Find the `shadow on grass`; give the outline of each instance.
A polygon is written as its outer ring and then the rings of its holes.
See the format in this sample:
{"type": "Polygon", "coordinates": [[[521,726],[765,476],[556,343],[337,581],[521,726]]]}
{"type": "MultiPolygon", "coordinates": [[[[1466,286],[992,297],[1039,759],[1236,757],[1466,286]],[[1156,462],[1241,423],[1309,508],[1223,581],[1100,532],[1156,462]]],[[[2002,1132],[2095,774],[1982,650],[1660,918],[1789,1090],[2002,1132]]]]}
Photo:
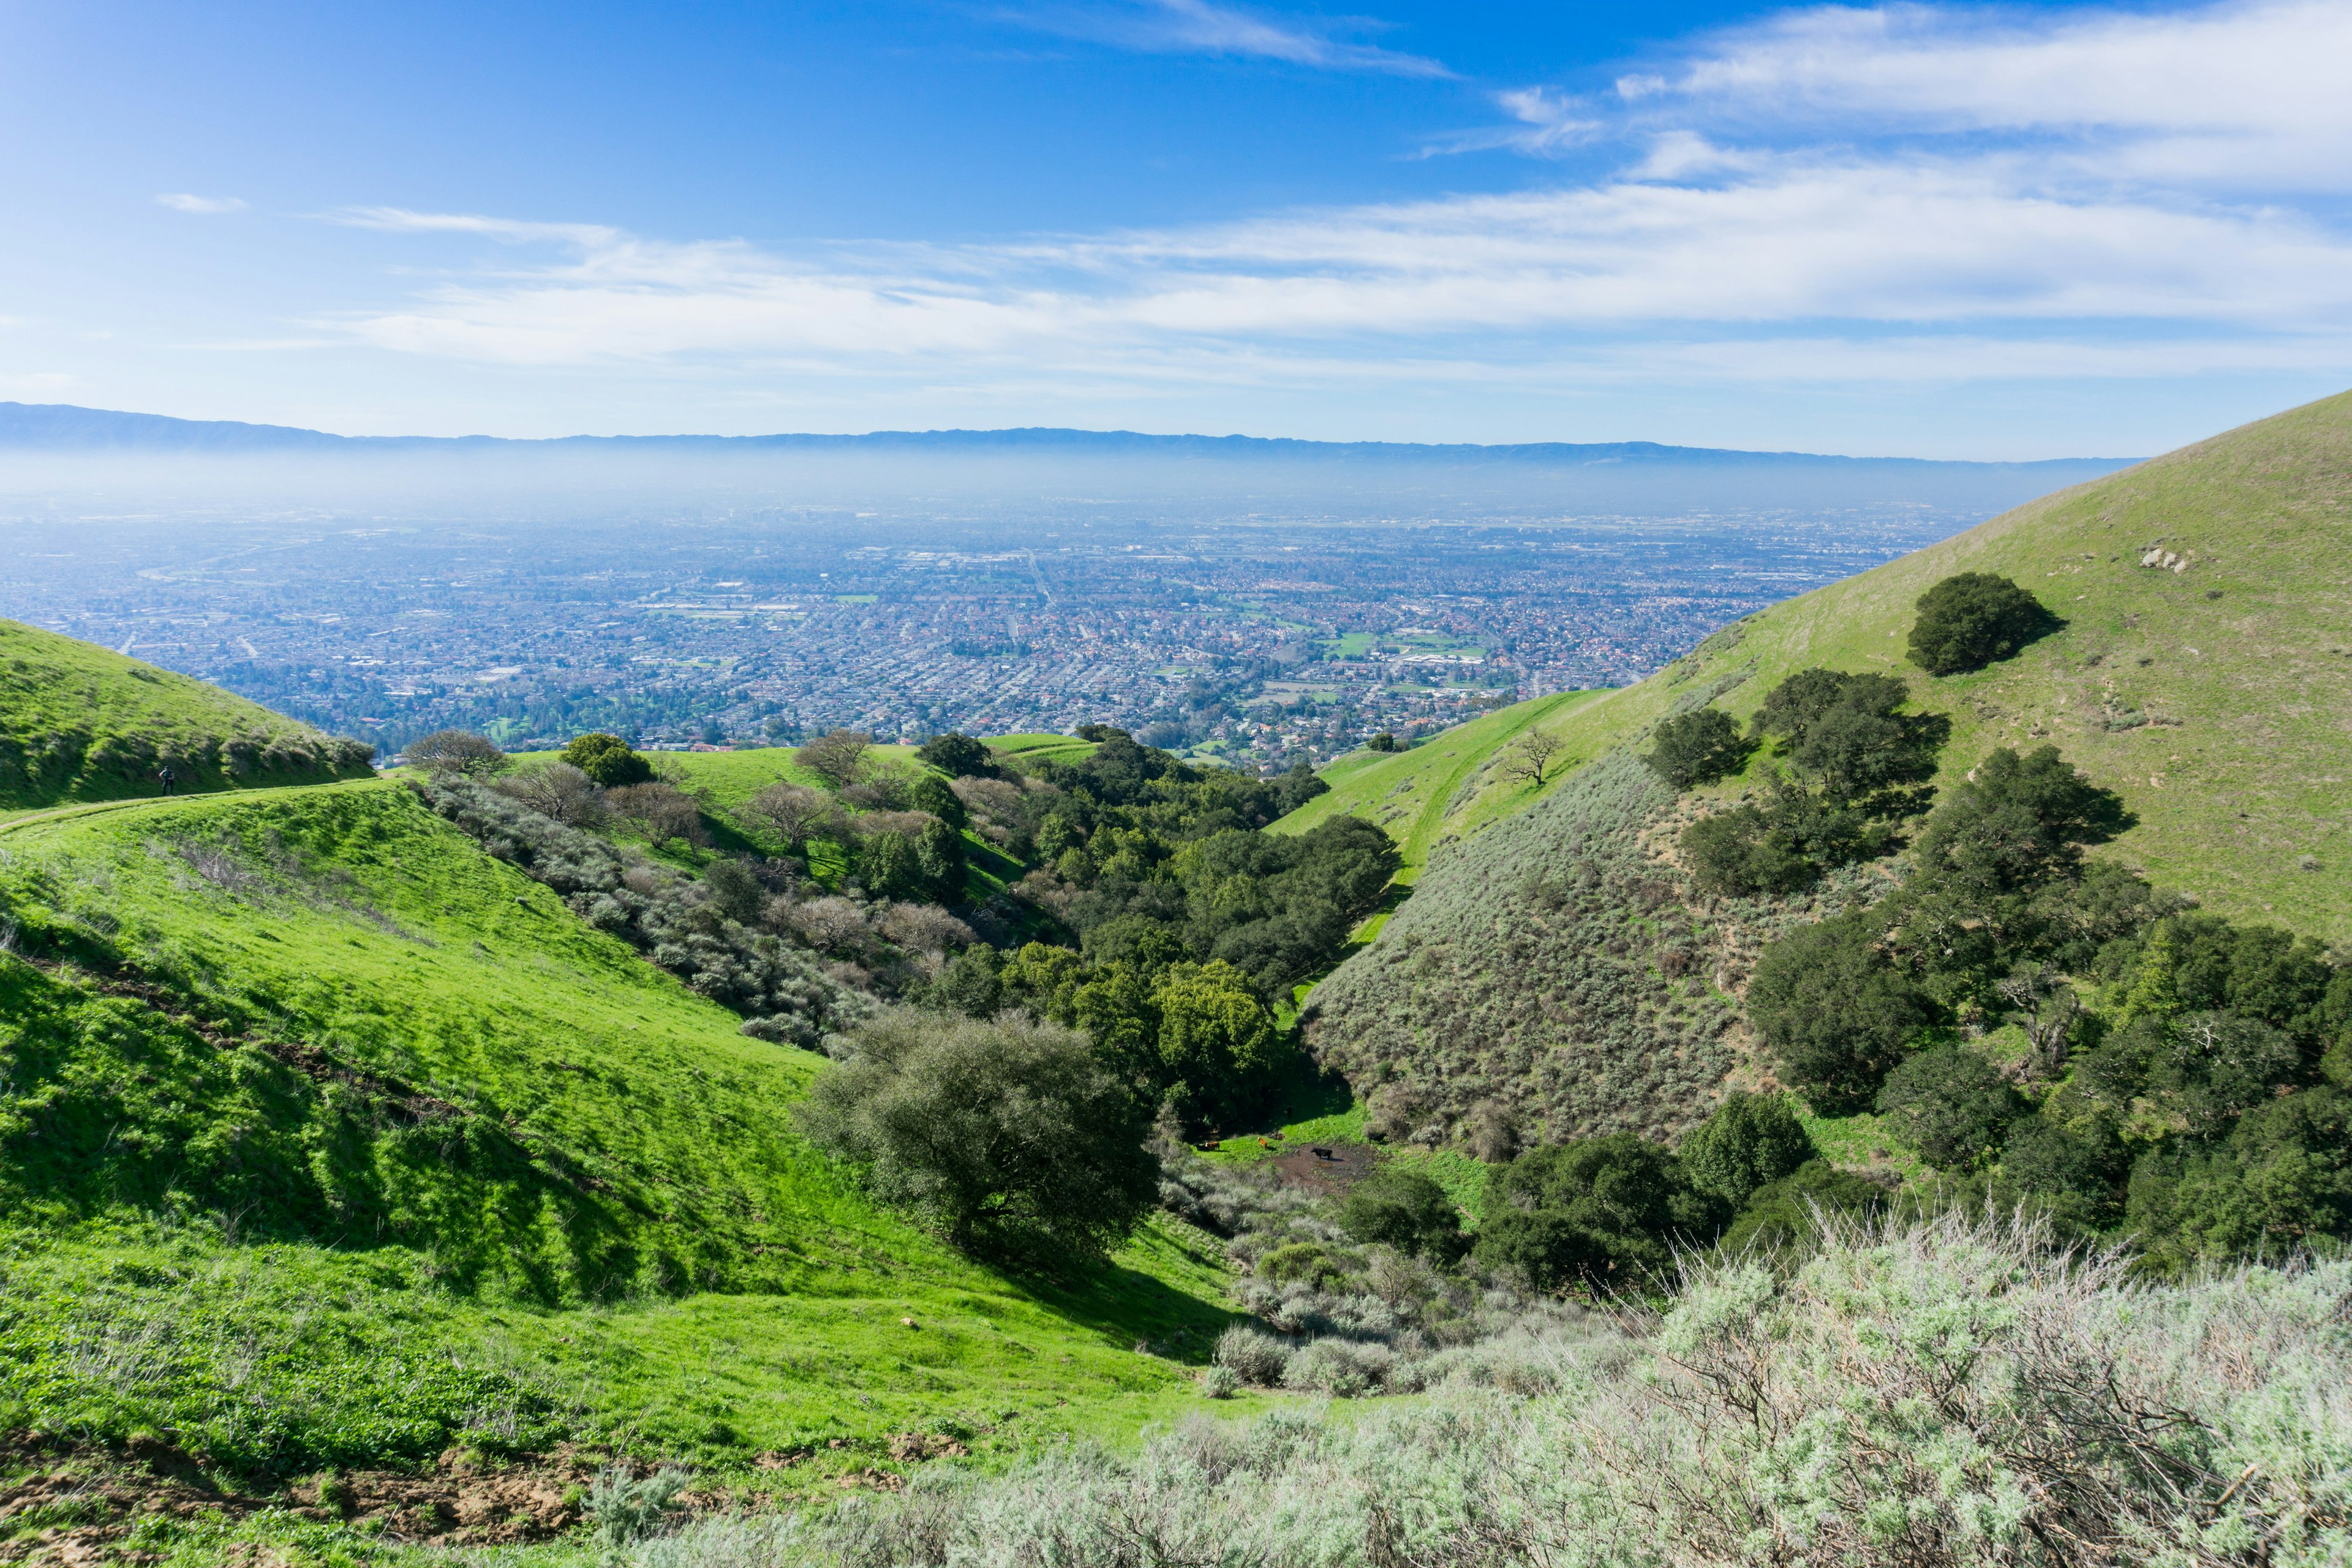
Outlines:
{"type": "MultiPolygon", "coordinates": [[[[1080,1328],[1123,1346],[1149,1347],[1150,1352],[1188,1364],[1205,1364],[1223,1330],[1245,1318],[1243,1313],[1181,1289],[1146,1271],[1113,1260],[1072,1276],[1055,1278],[1008,1270],[1008,1278],[1040,1302],[1080,1328]]],[[[1165,1251],[1194,1268],[1225,1268],[1224,1259],[1209,1254],[1176,1234],[1154,1228],[1139,1233],[1133,1247],[1165,1251]]]]}

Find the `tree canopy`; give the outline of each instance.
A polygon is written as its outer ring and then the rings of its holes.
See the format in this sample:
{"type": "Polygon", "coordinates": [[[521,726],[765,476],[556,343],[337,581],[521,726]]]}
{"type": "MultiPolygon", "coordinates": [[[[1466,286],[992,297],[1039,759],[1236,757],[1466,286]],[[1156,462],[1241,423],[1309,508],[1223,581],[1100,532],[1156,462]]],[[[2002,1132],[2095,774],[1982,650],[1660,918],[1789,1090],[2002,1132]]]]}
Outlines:
{"type": "Polygon", "coordinates": [[[1912,659],[1931,675],[1942,676],[1976,670],[2006,658],[2060,623],[2034,595],[2009,579],[1989,573],[1963,573],[1939,581],[1916,601],[1917,615],[1907,643],[1912,659]]]}
{"type": "Polygon", "coordinates": [[[1150,1115],[1098,1060],[1083,1037],[1055,1024],[978,1020],[901,1008],[884,1015],[846,1037],[846,1058],[822,1068],[795,1112],[802,1129],[821,1148],[855,1166],[877,1199],[921,1215],[958,1247],[1012,1253],[1101,1255],[1129,1235],[1158,1198],[1159,1162],[1145,1145],[1150,1115]]]}
{"type": "Polygon", "coordinates": [[[645,783],[653,779],[652,763],[619,736],[607,732],[595,732],[577,737],[567,744],[560,755],[563,763],[579,770],[598,785],[607,789],[645,783]]]}

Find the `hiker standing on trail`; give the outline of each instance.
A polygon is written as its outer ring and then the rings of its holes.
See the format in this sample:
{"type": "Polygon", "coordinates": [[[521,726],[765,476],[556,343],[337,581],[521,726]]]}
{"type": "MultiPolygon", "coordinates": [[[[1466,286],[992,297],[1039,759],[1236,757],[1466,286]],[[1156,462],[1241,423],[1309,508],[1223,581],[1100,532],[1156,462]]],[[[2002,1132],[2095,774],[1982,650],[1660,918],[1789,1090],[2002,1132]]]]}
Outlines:
{"type": "Polygon", "coordinates": [[[163,795],[168,798],[172,794],[174,782],[173,770],[168,765],[160,769],[157,775],[162,786],[163,795]]]}

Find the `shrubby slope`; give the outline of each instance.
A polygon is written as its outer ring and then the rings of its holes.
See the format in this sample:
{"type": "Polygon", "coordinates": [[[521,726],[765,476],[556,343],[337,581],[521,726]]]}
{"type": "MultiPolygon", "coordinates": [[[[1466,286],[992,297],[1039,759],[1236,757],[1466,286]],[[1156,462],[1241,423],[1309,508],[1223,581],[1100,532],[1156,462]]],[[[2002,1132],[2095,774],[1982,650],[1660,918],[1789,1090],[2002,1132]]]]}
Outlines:
{"type": "Polygon", "coordinates": [[[1812,1563],[2032,1563],[2323,1564],[2342,1562],[2348,1491],[2340,1456],[2352,1433],[2341,1316],[2352,1300],[2352,1272],[2339,1260],[2293,1271],[2251,1268],[2171,1288],[2134,1286],[2121,1259],[2058,1254],[2002,1226],[1957,1220],[1879,1232],[1843,1228],[1792,1271],[1737,1258],[1695,1268],[1673,1307],[1549,1346],[1550,1394],[1517,1400],[1488,1387],[1344,1423],[1284,1411],[1236,1427],[1198,1422],[1160,1436],[1131,1458],[1083,1450],[1041,1458],[1007,1477],[934,1472],[895,1499],[845,1504],[810,1519],[714,1520],[640,1549],[646,1568],[835,1563],[1123,1564],[1139,1561],[1312,1565],[1812,1563]]]}
{"type": "Polygon", "coordinates": [[[171,767],[179,794],[331,781],[367,775],[370,750],[363,744],[330,736],[200,681],[79,640],[0,619],[0,812],[75,802],[159,795],[158,769],[171,767]]]}
{"type": "Polygon", "coordinates": [[[1691,900],[1680,873],[1654,858],[1643,828],[1674,805],[1675,795],[1632,753],[1618,751],[1578,771],[1556,792],[1451,850],[1383,927],[1373,944],[1341,965],[1313,992],[1305,1016],[1314,1053],[1368,1099],[1375,1136],[1441,1145],[1465,1140],[1494,1156],[1519,1145],[1622,1131],[1668,1139],[1708,1115],[1716,1090],[1739,1062],[1738,1010],[1725,969],[1772,931],[1822,912],[1884,875],[1868,867],[1840,873],[1796,900],[1691,900]]]}
{"type": "Polygon", "coordinates": [[[1537,721],[1577,765],[1546,793],[1469,762],[1515,730],[1510,710],[1425,743],[1464,773],[1412,898],[1315,993],[1308,1025],[1317,1054],[1376,1099],[1371,1126],[1397,1137],[1468,1138],[1498,1122],[1553,1139],[1620,1129],[1668,1137],[1697,1121],[1737,1062],[1734,999],[1759,947],[1782,931],[1885,890],[1896,862],[1846,867],[1793,898],[1701,898],[1679,864],[1675,830],[1696,815],[1762,795],[1772,750],[1758,750],[1740,773],[1674,799],[1635,760],[1659,720],[1711,704],[1742,722],[1790,676],[1811,667],[1888,677],[1922,724],[1948,732],[1927,784],[1946,794],[1998,747],[2060,746],[2065,762],[2118,796],[2132,827],[2092,850],[2223,914],[2336,942],[2352,934],[2352,850],[2342,843],[2352,781],[2343,769],[2352,647],[2341,629],[2352,599],[2352,571],[2336,542],[2352,530],[2352,395],[2292,412],[2006,514],[1958,538],[1748,618],[1641,685],[1558,709],[1537,721]],[[2065,623],[1976,673],[1929,677],[1905,652],[1923,591],[1971,571],[2009,576],[2030,589],[2065,623]]]}

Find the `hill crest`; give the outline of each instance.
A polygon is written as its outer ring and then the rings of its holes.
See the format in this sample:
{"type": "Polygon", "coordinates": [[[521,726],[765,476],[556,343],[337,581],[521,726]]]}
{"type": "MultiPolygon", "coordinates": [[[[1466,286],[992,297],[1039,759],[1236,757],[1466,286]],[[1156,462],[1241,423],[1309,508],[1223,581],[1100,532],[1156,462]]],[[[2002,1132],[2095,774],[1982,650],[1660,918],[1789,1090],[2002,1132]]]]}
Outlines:
{"type": "Polygon", "coordinates": [[[56,805],[162,795],[159,770],[171,768],[173,793],[193,794],[369,776],[373,749],[363,742],[338,739],[202,681],[67,636],[0,619],[0,814],[56,805]]]}

